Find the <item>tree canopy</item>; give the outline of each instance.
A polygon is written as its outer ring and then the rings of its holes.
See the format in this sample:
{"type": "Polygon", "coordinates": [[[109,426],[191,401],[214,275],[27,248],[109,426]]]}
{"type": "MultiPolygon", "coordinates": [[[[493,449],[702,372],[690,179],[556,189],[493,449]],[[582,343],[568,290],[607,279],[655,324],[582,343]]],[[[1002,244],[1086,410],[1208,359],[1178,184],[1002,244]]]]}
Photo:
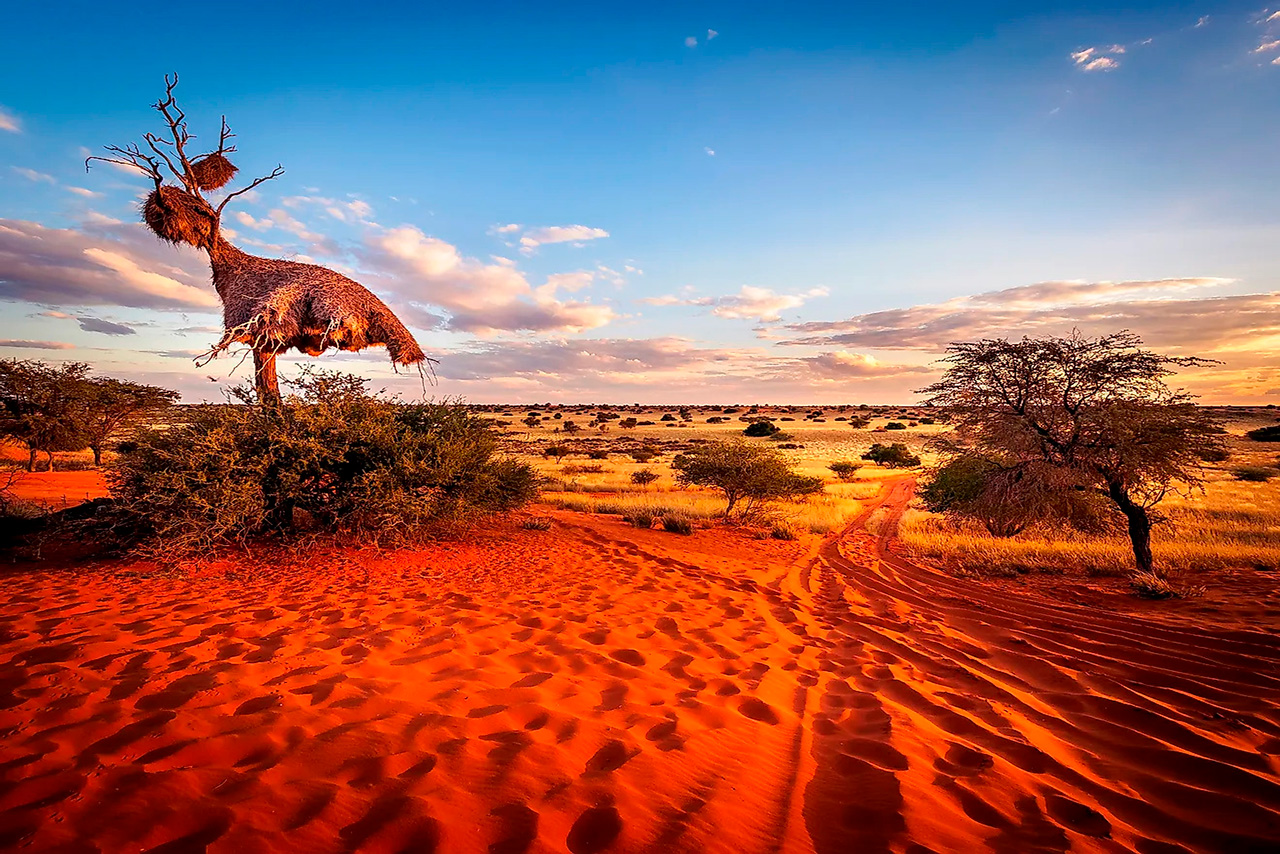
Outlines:
{"type": "Polygon", "coordinates": [[[677,455],[671,463],[680,484],[714,487],[724,493],[727,501],[726,515],[731,515],[740,502],[745,505],[744,512],[749,514],[760,501],[793,497],[821,491],[823,484],[821,478],[803,476],[794,471],[784,456],[773,448],[736,439],[728,442],[710,442],[684,454],[677,455]]]}
{"type": "MultiPolygon", "coordinates": [[[[1015,341],[994,338],[949,346],[946,371],[938,382],[922,390],[929,405],[943,408],[956,424],[955,433],[938,444],[946,457],[970,456],[1004,474],[1005,500],[1024,499],[1031,491],[1060,496],[1079,490],[1104,495],[1125,518],[1139,571],[1154,571],[1149,539],[1154,507],[1171,491],[1201,483],[1202,457],[1221,445],[1221,429],[1213,415],[1196,406],[1187,392],[1170,389],[1164,380],[1181,367],[1209,364],[1204,358],[1164,356],[1142,348],[1140,337],[1126,331],[1091,339],[1080,334],[1015,341]]],[[[1052,512],[1069,523],[1077,519],[1055,501],[1025,501],[1030,513],[1052,512]]]]}

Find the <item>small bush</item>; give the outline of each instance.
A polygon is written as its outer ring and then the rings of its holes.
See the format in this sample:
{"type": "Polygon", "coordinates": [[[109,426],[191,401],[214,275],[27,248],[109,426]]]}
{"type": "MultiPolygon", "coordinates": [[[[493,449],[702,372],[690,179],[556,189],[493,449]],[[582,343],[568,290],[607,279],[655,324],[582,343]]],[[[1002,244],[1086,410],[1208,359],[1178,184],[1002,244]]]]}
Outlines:
{"type": "Polygon", "coordinates": [[[1275,425],[1271,425],[1251,430],[1245,433],[1246,438],[1259,442],[1280,442],[1280,424],[1275,425]]]}
{"type": "Polygon", "coordinates": [[[769,437],[780,432],[780,428],[776,425],[769,421],[760,420],[752,422],[744,429],[743,434],[749,437],[769,437]]]}
{"type": "Polygon", "coordinates": [[[521,527],[530,530],[549,530],[552,526],[552,519],[548,516],[533,516],[524,518],[521,522],[521,527]]]}
{"type": "Polygon", "coordinates": [[[851,461],[843,460],[831,462],[828,467],[841,481],[850,481],[854,479],[858,470],[861,468],[860,464],[851,461]]]}
{"type": "Polygon", "coordinates": [[[744,516],[750,516],[761,502],[812,494],[823,490],[822,478],[803,476],[793,470],[788,460],[774,449],[738,439],[732,442],[710,442],[674,459],[672,465],[680,484],[712,487],[720,490],[727,500],[726,515],[730,516],[739,502],[743,503],[744,516]]]}
{"type": "Polygon", "coordinates": [[[569,448],[563,445],[549,445],[542,451],[545,456],[557,459],[561,458],[570,454],[569,448]]]}
{"type": "Polygon", "coordinates": [[[895,443],[888,445],[875,443],[861,458],[891,468],[911,468],[921,465],[920,457],[912,453],[904,443],[895,443]]]}
{"type": "Polygon", "coordinates": [[[609,456],[609,451],[602,449],[596,449],[588,452],[588,458],[592,460],[607,460],[609,456]]]}
{"type": "Polygon", "coordinates": [[[771,529],[769,534],[772,539],[788,541],[795,541],[798,537],[796,531],[789,525],[779,523],[774,525],[771,529]]]}
{"type": "Polygon", "coordinates": [[[648,529],[652,528],[655,517],[652,513],[645,511],[633,511],[622,516],[626,522],[637,528],[644,529],[648,529]]]}
{"type": "Polygon", "coordinates": [[[1130,577],[1130,584],[1136,595],[1142,598],[1153,599],[1165,599],[1179,596],[1178,590],[1171,585],[1167,579],[1153,572],[1138,571],[1130,577]]]}
{"type": "Polygon", "coordinates": [[[662,521],[662,525],[664,530],[670,533],[685,535],[691,535],[693,532],[693,523],[688,517],[676,514],[668,514],[663,516],[662,521]]]}
{"type": "Polygon", "coordinates": [[[1205,462],[1224,462],[1230,458],[1230,452],[1224,447],[1207,447],[1201,449],[1197,454],[1198,458],[1205,462]]]}
{"type": "Polygon", "coordinates": [[[1266,482],[1277,476],[1277,470],[1259,466],[1244,466],[1233,470],[1233,474],[1237,480],[1251,482],[1266,482]]]}
{"type": "Polygon", "coordinates": [[[641,448],[631,452],[630,455],[635,462],[643,464],[650,462],[659,455],[655,450],[647,448],[641,448]]]}
{"type": "Polygon", "coordinates": [[[648,486],[659,479],[659,474],[649,469],[642,469],[631,473],[630,480],[633,484],[640,486],[648,486]]]}
{"type": "Polygon", "coordinates": [[[884,430],[903,430],[907,429],[906,425],[900,422],[895,421],[891,421],[886,424],[884,430]]]}
{"type": "Polygon", "coordinates": [[[579,465],[571,465],[562,466],[561,473],[568,475],[572,475],[588,473],[593,474],[603,473],[605,471],[604,467],[597,464],[579,465]]]}

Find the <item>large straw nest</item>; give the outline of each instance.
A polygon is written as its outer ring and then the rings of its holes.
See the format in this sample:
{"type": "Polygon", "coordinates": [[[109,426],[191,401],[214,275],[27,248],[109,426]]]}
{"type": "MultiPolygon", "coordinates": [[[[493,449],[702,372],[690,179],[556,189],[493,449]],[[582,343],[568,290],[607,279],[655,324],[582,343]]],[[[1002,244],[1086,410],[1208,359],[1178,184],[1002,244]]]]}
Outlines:
{"type": "Polygon", "coordinates": [[[201,190],[215,190],[221,188],[231,181],[238,171],[237,167],[224,155],[220,152],[212,152],[191,163],[192,172],[197,184],[201,190]]]}
{"type": "Polygon", "coordinates": [[[217,231],[213,212],[205,202],[189,193],[174,186],[165,185],[150,194],[144,202],[142,212],[144,221],[157,236],[171,243],[185,243],[199,247],[210,246],[217,231]]]}
{"type": "Polygon", "coordinates": [[[380,299],[362,285],[327,268],[295,262],[242,256],[225,267],[215,262],[214,280],[224,298],[224,321],[227,332],[220,347],[239,342],[279,352],[295,349],[314,357],[329,349],[357,351],[373,346],[385,346],[393,364],[412,365],[426,361],[426,356],[410,332],[380,299]]]}

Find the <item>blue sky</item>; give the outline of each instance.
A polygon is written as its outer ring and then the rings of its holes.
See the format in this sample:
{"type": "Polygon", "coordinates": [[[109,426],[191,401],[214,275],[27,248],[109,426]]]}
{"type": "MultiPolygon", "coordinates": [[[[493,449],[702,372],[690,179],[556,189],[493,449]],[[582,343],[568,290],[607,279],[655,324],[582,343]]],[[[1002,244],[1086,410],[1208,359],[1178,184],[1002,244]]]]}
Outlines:
{"type": "MultiPolygon", "coordinates": [[[[237,164],[249,178],[283,163],[285,176],[232,205],[224,224],[246,251],[330,265],[369,286],[410,323],[423,346],[441,360],[436,393],[484,401],[909,401],[949,339],[1132,327],[1161,350],[1210,354],[1225,364],[1184,381],[1214,402],[1280,402],[1279,242],[1280,18],[1275,7],[1229,3],[1129,4],[1120,12],[1099,3],[880,4],[730,3],[421,6],[235,3],[131,13],[93,5],[7,11],[12,37],[0,61],[0,357],[90,360],[103,371],[179,387],[189,399],[216,398],[245,372],[225,357],[198,369],[191,359],[217,339],[218,311],[202,256],[161,245],[135,222],[145,178],[100,165],[85,175],[84,154],[160,129],[151,109],[167,71],[181,72],[177,93],[196,135],[213,140],[223,112],[237,134],[237,164]]],[[[321,358],[397,389],[421,394],[372,353],[321,358]]]]}

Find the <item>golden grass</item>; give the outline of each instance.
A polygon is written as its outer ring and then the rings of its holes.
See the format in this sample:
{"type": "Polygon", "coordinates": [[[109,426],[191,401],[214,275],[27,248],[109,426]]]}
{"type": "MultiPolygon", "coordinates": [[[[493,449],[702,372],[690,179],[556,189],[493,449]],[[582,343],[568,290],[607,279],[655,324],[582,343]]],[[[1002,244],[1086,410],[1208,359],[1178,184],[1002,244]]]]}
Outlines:
{"type": "MultiPolygon", "coordinates": [[[[1158,568],[1181,573],[1238,568],[1280,568],[1280,482],[1263,483],[1217,480],[1206,485],[1205,493],[1169,498],[1160,508],[1168,520],[1153,529],[1153,552],[1158,568]]],[[[994,538],[976,523],[954,521],[916,508],[904,512],[897,534],[912,555],[923,561],[944,565],[965,573],[1003,575],[1032,571],[1079,571],[1095,575],[1114,575],[1134,570],[1134,563],[1128,540],[1122,535],[1090,536],[1070,531],[1056,531],[1044,526],[1011,538],[994,538]]]]}

